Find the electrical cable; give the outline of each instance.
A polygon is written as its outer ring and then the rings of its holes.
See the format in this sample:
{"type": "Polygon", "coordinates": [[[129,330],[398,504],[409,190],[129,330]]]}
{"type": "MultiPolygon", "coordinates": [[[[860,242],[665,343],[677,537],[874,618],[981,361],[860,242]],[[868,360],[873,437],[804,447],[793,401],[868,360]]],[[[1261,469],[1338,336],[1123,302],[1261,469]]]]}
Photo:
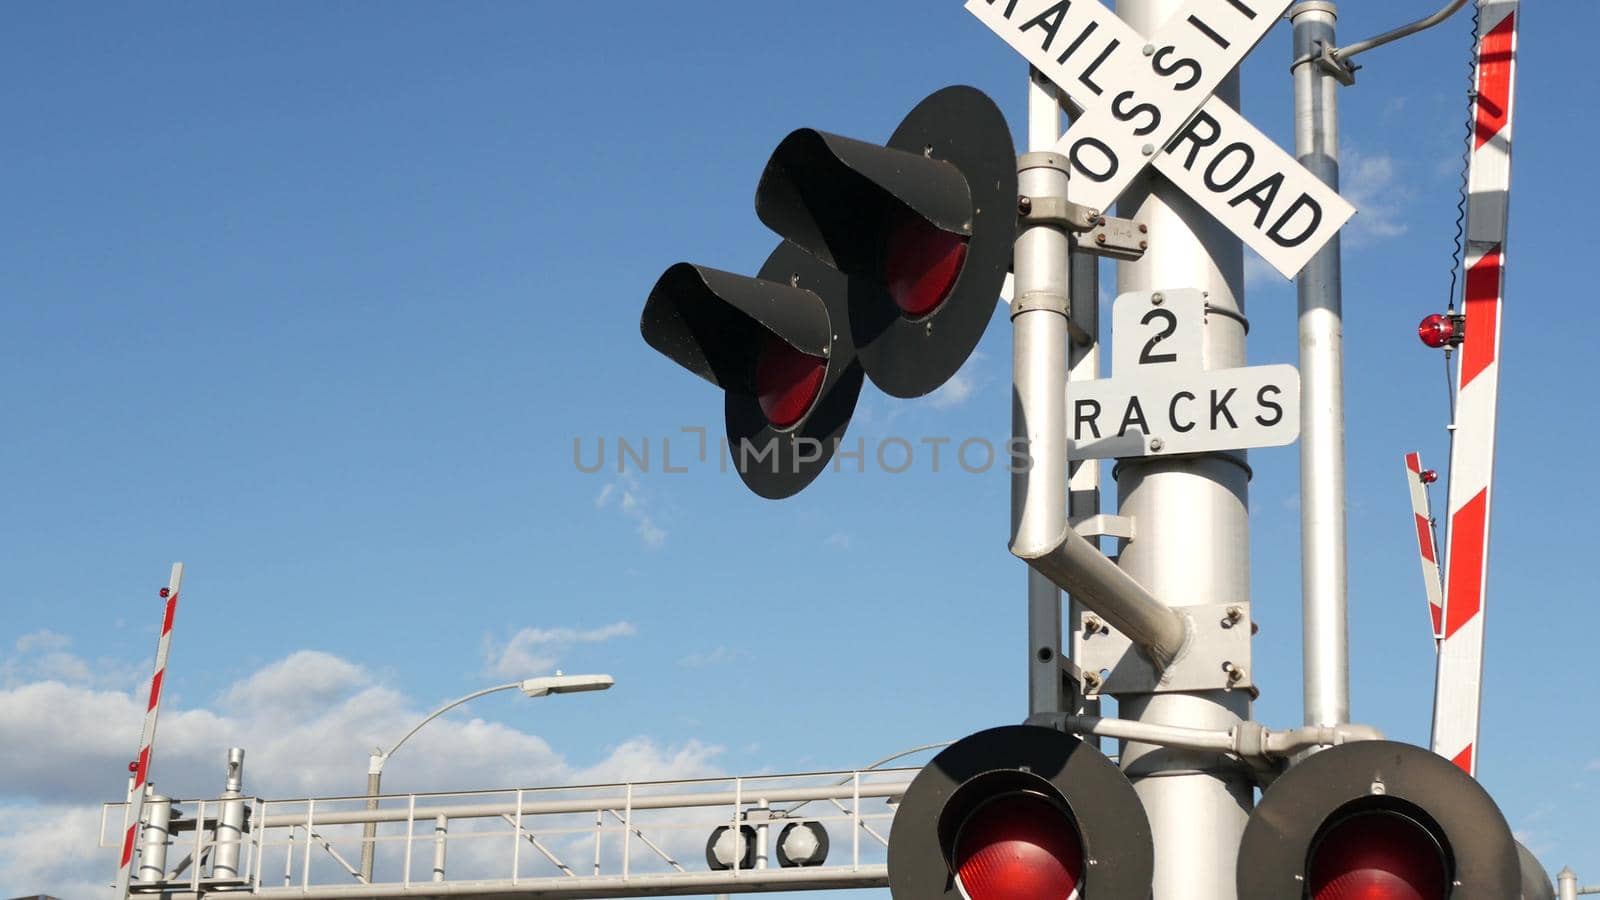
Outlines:
{"type": "Polygon", "coordinates": [[[1469,51],[1468,73],[1469,79],[1467,95],[1468,104],[1461,162],[1461,174],[1447,300],[1447,310],[1453,314],[1456,307],[1455,301],[1458,281],[1464,262],[1464,241],[1469,189],[1470,163],[1475,127],[1477,68],[1477,34],[1480,18],[1480,10],[1475,2],[1471,19],[1471,41],[1469,51]]]}
{"type": "MultiPolygon", "coordinates": [[[[1474,142],[1477,100],[1478,58],[1478,36],[1482,8],[1475,1],[1470,19],[1468,110],[1466,118],[1460,187],[1448,298],[1447,314],[1455,315],[1458,278],[1464,283],[1464,241],[1470,183],[1470,163],[1474,142]]],[[[1444,360],[1449,417],[1447,426],[1449,463],[1445,468],[1445,518],[1450,514],[1450,487],[1453,476],[1454,449],[1456,436],[1457,382],[1451,363],[1453,354],[1450,348],[1446,348],[1444,360]]],[[[1448,546],[1440,543],[1436,532],[1434,545],[1440,549],[1440,563],[1444,564],[1448,546]]]]}

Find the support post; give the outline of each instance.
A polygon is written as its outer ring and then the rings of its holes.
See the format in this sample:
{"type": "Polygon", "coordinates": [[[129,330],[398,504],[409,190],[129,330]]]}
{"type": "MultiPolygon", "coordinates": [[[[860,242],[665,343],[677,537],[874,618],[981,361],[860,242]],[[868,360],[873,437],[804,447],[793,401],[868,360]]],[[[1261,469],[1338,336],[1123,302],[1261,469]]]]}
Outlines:
{"type": "Polygon", "coordinates": [[[245,803],[242,792],[242,782],[245,751],[241,748],[230,748],[228,752],[225,789],[222,795],[215,835],[212,866],[212,877],[218,879],[238,879],[241,853],[244,842],[245,803]]]}
{"type": "MultiPolygon", "coordinates": [[[[1310,725],[1334,725],[1349,722],[1349,652],[1348,648],[1345,449],[1340,238],[1335,234],[1297,275],[1301,421],[1300,436],[1301,485],[1304,723],[1310,725]]],[[[1291,8],[1296,152],[1298,161],[1335,192],[1339,186],[1338,79],[1321,64],[1322,49],[1334,47],[1337,12],[1334,2],[1311,0],[1291,8]]]]}
{"type": "Polygon", "coordinates": [[[768,801],[764,799],[757,800],[756,808],[761,811],[755,828],[756,834],[756,843],[755,866],[756,870],[766,870],[769,865],[769,850],[770,810],[768,801]]]}
{"type": "MultiPolygon", "coordinates": [[[[1241,451],[1178,458],[1146,457],[1121,460],[1114,470],[1121,514],[1137,521],[1138,540],[1123,541],[1119,561],[1122,570],[1164,603],[1209,604],[1249,601],[1248,471],[1241,451]]],[[[1125,740],[1120,761],[1147,811],[1157,851],[1152,900],[1237,900],[1235,861],[1253,800],[1253,784],[1246,766],[1218,751],[1181,751],[1125,740]]],[[[1119,215],[1148,227],[1149,248],[1141,260],[1118,263],[1118,293],[1195,287],[1207,293],[1206,303],[1220,314],[1207,316],[1203,334],[1205,359],[1210,368],[1240,367],[1246,364],[1242,243],[1179,190],[1153,172],[1139,178],[1119,200],[1119,215]]],[[[1160,725],[1227,731],[1251,717],[1251,697],[1243,690],[1217,690],[1117,696],[1121,718],[1160,725]]],[[[1151,36],[1187,5],[1181,0],[1118,0],[1117,13],[1138,32],[1151,36]]],[[[1237,72],[1222,82],[1215,96],[1236,106],[1240,86],[1237,72]]]]}
{"type": "MultiPolygon", "coordinates": [[[[1099,274],[1100,256],[1079,251],[1069,256],[1069,298],[1077,298],[1077,302],[1069,302],[1070,343],[1068,353],[1068,392],[1070,396],[1072,383],[1098,379],[1100,375],[1099,274]]],[[[1089,519],[1101,513],[1101,472],[1099,459],[1072,461],[1068,462],[1068,523],[1089,519]]],[[[1086,699],[1080,682],[1068,699],[1072,707],[1068,711],[1076,715],[1099,716],[1102,708],[1099,699],[1086,699]]],[[[1069,594],[1066,612],[1068,634],[1078,627],[1084,607],[1079,596],[1069,594]]],[[[1084,739],[1098,747],[1100,739],[1087,734],[1084,739]]],[[[1068,199],[1072,200],[1072,187],[1069,183],[1068,199]]],[[[1098,546],[1100,542],[1098,538],[1092,542],[1098,546]]]]}
{"type": "Polygon", "coordinates": [[[434,834],[434,850],[432,872],[432,881],[436,883],[445,881],[448,832],[448,819],[444,814],[435,815],[434,834]]]}
{"type": "MultiPolygon", "coordinates": [[[[372,880],[375,854],[376,820],[363,823],[360,874],[362,884],[370,884],[372,880]]],[[[379,807],[379,798],[381,791],[381,775],[385,757],[380,750],[370,757],[367,781],[367,792],[366,809],[375,812],[379,807]]]]}
{"type": "Polygon", "coordinates": [[[153,784],[147,783],[144,807],[143,826],[140,833],[140,847],[136,881],[144,883],[158,883],[166,880],[166,864],[170,835],[170,823],[172,807],[171,799],[154,793],[153,784]]]}
{"type": "MultiPolygon", "coordinates": [[[[1012,473],[1012,547],[1048,545],[1067,527],[1067,496],[1066,409],[1062,398],[1067,377],[1069,237],[1062,228],[1034,223],[1020,231],[1015,246],[1015,275],[1011,315],[1014,337],[1013,439],[1025,445],[1028,463],[1012,473]]],[[[1061,595],[1055,583],[1031,565],[1027,571],[1029,680],[1029,716],[1051,716],[1065,710],[1059,655],[1062,631],[1061,595]]],[[[1019,162],[1018,193],[1023,197],[1066,197],[1066,159],[1042,150],[1053,147],[1060,134],[1060,111],[1054,88],[1031,73],[1028,106],[1030,151],[1019,162]]]]}
{"type": "Polygon", "coordinates": [[[1570,868],[1564,867],[1557,876],[1559,900],[1576,900],[1578,893],[1578,877],[1570,868]]]}

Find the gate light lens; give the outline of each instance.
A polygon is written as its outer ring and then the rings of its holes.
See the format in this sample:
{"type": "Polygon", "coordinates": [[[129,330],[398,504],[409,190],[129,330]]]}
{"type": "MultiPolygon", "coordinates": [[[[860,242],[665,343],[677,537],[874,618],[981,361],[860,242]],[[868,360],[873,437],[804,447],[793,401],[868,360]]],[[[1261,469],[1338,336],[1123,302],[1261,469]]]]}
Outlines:
{"type": "Polygon", "coordinates": [[[1309,870],[1312,900],[1445,900],[1448,880],[1443,857],[1435,839],[1421,826],[1406,817],[1389,812],[1381,811],[1357,814],[1334,826],[1317,844],[1309,870]]]}
{"type": "Polygon", "coordinates": [[[1082,842],[1075,825],[1057,806],[1034,794],[1016,793],[1001,796],[982,805],[964,822],[955,840],[954,855],[957,881],[968,900],[1079,900],[1084,866],[1082,842]]]}
{"type": "Polygon", "coordinates": [[[764,343],[756,364],[755,377],[759,404],[763,414],[773,426],[780,429],[789,428],[802,420],[817,398],[825,378],[827,363],[826,359],[809,355],[770,335],[764,343]]]}
{"type": "Polygon", "coordinates": [[[901,212],[891,220],[885,247],[885,274],[888,290],[895,303],[907,317],[918,318],[930,314],[946,300],[958,279],[966,259],[968,242],[966,237],[945,231],[922,218],[907,212],[901,212]]]}
{"type": "Polygon", "coordinates": [[[1419,323],[1418,330],[1419,339],[1428,347],[1437,349],[1444,347],[1451,342],[1456,335],[1456,329],[1455,324],[1449,316],[1442,314],[1433,314],[1426,317],[1419,323]]]}

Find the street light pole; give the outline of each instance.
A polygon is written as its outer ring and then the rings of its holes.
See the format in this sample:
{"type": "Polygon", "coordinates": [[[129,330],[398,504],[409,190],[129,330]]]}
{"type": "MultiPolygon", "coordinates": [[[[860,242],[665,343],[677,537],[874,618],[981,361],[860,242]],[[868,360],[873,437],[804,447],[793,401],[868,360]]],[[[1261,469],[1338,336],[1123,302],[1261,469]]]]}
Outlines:
{"type": "MultiPolygon", "coordinates": [[[[605,690],[614,685],[614,679],[608,674],[565,676],[558,671],[555,675],[527,679],[483,689],[466,695],[441,706],[424,718],[386,751],[378,747],[370,757],[367,779],[367,810],[378,809],[383,767],[391,756],[408,740],[426,725],[451,709],[488,694],[517,689],[530,698],[536,698],[554,694],[605,690]]],[[[363,830],[360,875],[362,883],[370,885],[373,869],[375,850],[376,821],[364,823],[363,830]]]]}

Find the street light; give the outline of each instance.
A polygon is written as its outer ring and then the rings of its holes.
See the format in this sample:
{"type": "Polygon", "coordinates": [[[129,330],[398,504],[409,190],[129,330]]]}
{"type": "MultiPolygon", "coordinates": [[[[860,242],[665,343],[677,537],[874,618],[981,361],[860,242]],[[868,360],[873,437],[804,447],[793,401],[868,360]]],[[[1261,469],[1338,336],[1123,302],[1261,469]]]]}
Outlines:
{"type": "MultiPolygon", "coordinates": [[[[387,751],[378,747],[369,758],[367,793],[367,810],[377,810],[383,766],[401,746],[422,728],[444,713],[460,705],[488,694],[515,689],[530,698],[540,698],[548,695],[606,690],[613,686],[614,680],[609,674],[577,675],[565,675],[558,670],[555,675],[531,678],[480,690],[466,695],[444,705],[432,712],[409,731],[387,751]]],[[[376,821],[364,823],[361,865],[361,883],[370,884],[375,852],[376,821]]]]}

